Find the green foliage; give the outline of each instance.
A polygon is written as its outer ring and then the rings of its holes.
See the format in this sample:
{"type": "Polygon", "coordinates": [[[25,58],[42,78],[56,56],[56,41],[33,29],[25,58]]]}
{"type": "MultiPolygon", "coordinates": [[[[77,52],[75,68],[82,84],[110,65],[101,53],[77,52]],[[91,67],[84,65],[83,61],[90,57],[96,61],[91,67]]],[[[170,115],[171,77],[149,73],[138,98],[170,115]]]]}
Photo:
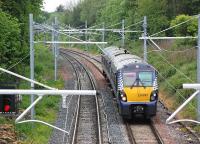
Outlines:
{"type": "Polygon", "coordinates": [[[29,13],[33,13],[35,18],[40,14],[41,10],[40,10],[43,0],[19,0],[15,1],[11,0],[0,0],[1,4],[0,7],[2,11],[7,13],[11,15],[13,17],[17,19],[18,19],[18,23],[20,24],[20,32],[17,37],[21,37],[19,38],[17,43],[21,42],[20,43],[20,48],[17,50],[20,50],[21,54],[28,53],[28,47],[29,37],[28,32],[29,18],[28,20],[29,13]]]}
{"type": "Polygon", "coordinates": [[[63,5],[59,5],[56,9],[56,12],[64,12],[65,9],[63,5]]]}
{"type": "Polygon", "coordinates": [[[105,7],[101,9],[101,12],[100,17],[97,18],[101,19],[98,21],[105,22],[106,22],[106,26],[107,24],[108,26],[113,24],[121,22],[121,20],[125,18],[125,5],[124,1],[118,0],[108,0],[110,1],[106,1],[105,5],[106,5],[105,7]]]}
{"type": "Polygon", "coordinates": [[[99,11],[105,4],[105,0],[98,0],[100,1],[94,0],[85,0],[81,3],[81,7],[80,18],[82,22],[87,21],[88,25],[91,25],[95,23],[98,16],[99,11]]]}
{"type": "Polygon", "coordinates": [[[167,14],[171,16],[171,18],[177,15],[183,14],[194,15],[198,14],[200,11],[200,4],[199,0],[179,0],[181,1],[173,0],[165,0],[167,1],[168,9],[169,12],[171,12],[167,14]]]}
{"type": "Polygon", "coordinates": [[[141,20],[143,16],[147,16],[148,29],[148,33],[152,34],[153,33],[160,31],[163,29],[165,29],[169,24],[168,19],[166,15],[167,11],[166,6],[166,0],[140,0],[138,3],[137,16],[139,19],[140,20],[141,20]]]}
{"type": "Polygon", "coordinates": [[[56,21],[55,20],[55,18],[56,16],[60,24],[61,23],[65,23],[65,21],[66,17],[64,12],[51,12],[53,13],[49,13],[48,17],[46,19],[48,20],[44,21],[50,25],[52,25],[52,22],[56,21]]]}
{"type": "Polygon", "coordinates": [[[42,11],[38,16],[37,18],[36,16],[36,20],[38,23],[42,23],[46,22],[47,24],[47,22],[50,18],[50,14],[48,12],[42,11]]]}
{"type": "MultiPolygon", "coordinates": [[[[35,62],[36,68],[37,68],[35,72],[36,80],[56,88],[62,89],[63,87],[64,82],[59,78],[59,80],[55,82],[53,79],[54,70],[53,67],[53,58],[52,54],[48,49],[41,45],[37,45],[35,48],[35,62]]],[[[34,126],[32,127],[31,123],[25,123],[27,124],[22,124],[16,125],[16,130],[19,136],[19,138],[23,140],[23,142],[28,144],[30,143],[39,144],[44,143],[48,143],[49,138],[53,129],[47,126],[40,124],[34,123],[34,126]]],[[[60,103],[60,97],[58,96],[46,96],[35,106],[36,114],[36,119],[42,120],[48,122],[52,124],[55,123],[56,118],[60,103]]],[[[21,105],[20,106],[20,110],[27,108],[30,104],[30,96],[23,96],[23,100],[21,105]]],[[[25,82],[22,82],[20,86],[22,89],[29,88],[29,83],[25,82]]],[[[26,68],[26,74],[29,75],[29,68],[26,68]]],[[[36,86],[36,88],[40,88],[38,87],[36,86]]]]}
{"type": "Polygon", "coordinates": [[[20,47],[20,26],[17,19],[12,17],[8,14],[4,13],[5,12],[0,11],[0,58],[1,56],[0,61],[1,67],[8,67],[14,64],[19,61],[22,57],[23,52],[23,48],[20,47]]]}
{"type": "MultiPolygon", "coordinates": [[[[194,19],[189,22],[185,23],[185,24],[174,28],[174,32],[175,36],[196,36],[197,34],[197,30],[198,26],[197,19],[194,19]]],[[[176,16],[176,18],[175,19],[171,21],[170,25],[171,27],[183,22],[190,20],[193,17],[186,15],[182,15],[184,14],[176,16]]]]}

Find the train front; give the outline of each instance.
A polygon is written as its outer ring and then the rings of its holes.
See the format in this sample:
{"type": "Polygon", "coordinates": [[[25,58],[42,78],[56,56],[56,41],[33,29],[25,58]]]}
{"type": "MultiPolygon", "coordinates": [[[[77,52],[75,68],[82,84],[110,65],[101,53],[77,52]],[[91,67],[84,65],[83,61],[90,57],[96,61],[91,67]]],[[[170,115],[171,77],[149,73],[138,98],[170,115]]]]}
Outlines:
{"type": "Polygon", "coordinates": [[[121,113],[123,117],[130,118],[135,115],[141,115],[141,114],[145,116],[145,118],[149,118],[152,116],[156,115],[157,104],[158,96],[157,75],[157,73],[155,69],[151,66],[147,64],[133,64],[127,66],[123,68],[118,72],[118,77],[119,81],[118,85],[122,88],[119,88],[119,96],[120,100],[119,101],[120,109],[120,113],[121,113]]]}

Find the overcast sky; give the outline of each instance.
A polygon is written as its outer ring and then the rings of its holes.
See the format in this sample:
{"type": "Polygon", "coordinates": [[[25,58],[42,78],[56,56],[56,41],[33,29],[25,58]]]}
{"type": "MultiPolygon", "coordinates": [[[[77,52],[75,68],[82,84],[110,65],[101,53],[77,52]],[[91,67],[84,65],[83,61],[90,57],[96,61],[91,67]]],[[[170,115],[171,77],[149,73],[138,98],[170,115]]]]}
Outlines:
{"type": "Polygon", "coordinates": [[[61,4],[65,6],[66,7],[76,4],[79,0],[44,0],[44,5],[43,3],[44,7],[44,10],[48,12],[54,12],[59,5],[61,4]]]}

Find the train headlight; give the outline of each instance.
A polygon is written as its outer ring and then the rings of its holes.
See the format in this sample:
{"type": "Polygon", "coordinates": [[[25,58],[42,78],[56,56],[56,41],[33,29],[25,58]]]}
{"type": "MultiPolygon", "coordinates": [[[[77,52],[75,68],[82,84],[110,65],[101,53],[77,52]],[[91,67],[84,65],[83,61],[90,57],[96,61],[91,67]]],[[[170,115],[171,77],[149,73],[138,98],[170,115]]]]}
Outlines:
{"type": "Polygon", "coordinates": [[[126,93],[123,91],[122,90],[120,97],[121,95],[121,100],[125,102],[127,101],[126,93]]]}
{"type": "Polygon", "coordinates": [[[127,101],[126,97],[122,97],[123,102],[124,101],[127,101]]]}
{"type": "Polygon", "coordinates": [[[157,92],[153,91],[151,94],[150,99],[150,101],[153,101],[157,99],[157,92]]]}

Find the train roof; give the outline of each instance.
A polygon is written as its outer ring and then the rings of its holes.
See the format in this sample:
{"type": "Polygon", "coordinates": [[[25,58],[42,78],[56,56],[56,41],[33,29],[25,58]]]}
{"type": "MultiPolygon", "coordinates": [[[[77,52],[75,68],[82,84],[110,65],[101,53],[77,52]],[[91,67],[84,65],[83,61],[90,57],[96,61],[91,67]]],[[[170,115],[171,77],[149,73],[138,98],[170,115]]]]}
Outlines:
{"type": "Polygon", "coordinates": [[[121,49],[117,47],[113,46],[109,47],[104,49],[104,54],[108,59],[111,63],[111,67],[116,71],[122,68],[126,65],[138,63],[146,63],[141,58],[135,55],[129,54],[125,49],[121,49]]]}
{"type": "Polygon", "coordinates": [[[110,58],[108,59],[112,59],[117,55],[126,53],[124,51],[124,49],[121,49],[117,47],[109,47],[104,49],[104,54],[108,57],[110,58]]]}

